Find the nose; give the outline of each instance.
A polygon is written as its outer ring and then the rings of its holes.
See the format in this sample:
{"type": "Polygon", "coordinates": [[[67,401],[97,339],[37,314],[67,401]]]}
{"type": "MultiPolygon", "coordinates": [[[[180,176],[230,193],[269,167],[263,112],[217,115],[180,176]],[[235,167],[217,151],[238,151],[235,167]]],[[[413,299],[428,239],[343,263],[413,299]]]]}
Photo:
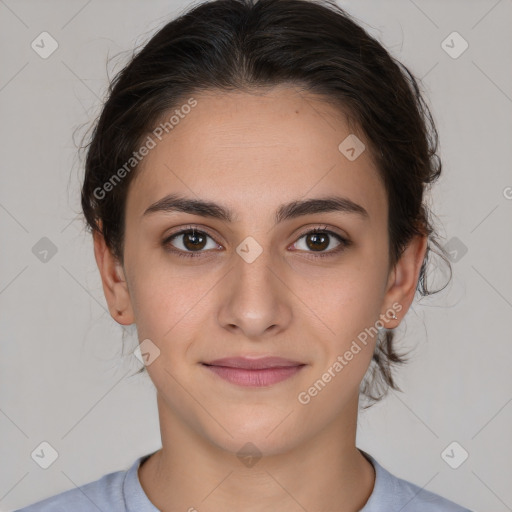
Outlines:
{"type": "Polygon", "coordinates": [[[267,336],[274,336],[288,327],[292,317],[290,288],[287,286],[284,267],[276,263],[269,251],[264,250],[253,261],[247,260],[237,255],[232,269],[227,275],[223,284],[218,314],[218,321],[222,327],[253,341],[261,339],[267,336]]]}

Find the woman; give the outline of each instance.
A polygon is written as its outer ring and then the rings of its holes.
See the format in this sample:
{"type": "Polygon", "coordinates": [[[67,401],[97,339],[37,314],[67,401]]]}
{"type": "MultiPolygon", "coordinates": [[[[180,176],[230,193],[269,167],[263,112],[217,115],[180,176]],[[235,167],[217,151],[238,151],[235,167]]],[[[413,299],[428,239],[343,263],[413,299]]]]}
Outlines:
{"type": "Polygon", "coordinates": [[[392,366],[406,361],[393,347],[393,332],[408,311],[416,291],[427,295],[425,268],[430,250],[439,247],[424,200],[425,191],[440,176],[436,128],[413,75],[334,3],[297,0],[217,0],[199,5],[162,28],[115,78],[87,150],[81,205],[94,238],[94,249],[110,314],[122,325],[136,324],[140,345],[139,356],[156,388],[163,448],[137,459],[129,470],[112,473],[96,481],[42,501],[22,510],[227,511],[464,511],[468,510],[391,474],[370,455],[355,446],[359,399],[374,403],[393,387],[392,366]]]}

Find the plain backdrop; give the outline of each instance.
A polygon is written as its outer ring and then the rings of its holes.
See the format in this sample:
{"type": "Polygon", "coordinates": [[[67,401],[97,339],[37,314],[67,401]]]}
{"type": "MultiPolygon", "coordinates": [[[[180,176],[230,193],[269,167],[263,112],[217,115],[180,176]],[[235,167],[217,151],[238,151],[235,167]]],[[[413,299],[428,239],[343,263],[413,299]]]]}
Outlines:
{"type": "MultiPolygon", "coordinates": [[[[93,254],[92,240],[80,217],[79,188],[83,170],[77,156],[76,143],[99,112],[109,79],[128,59],[133,49],[190,4],[178,0],[133,1],[65,0],[47,1],[0,0],[1,73],[0,78],[1,157],[0,212],[0,347],[0,510],[9,511],[128,467],[136,458],[161,447],[154,388],[147,375],[130,377],[141,365],[131,353],[137,342],[135,329],[124,330],[109,316],[93,254]],[[42,469],[31,456],[46,441],[59,455],[50,468],[42,469]],[[46,31],[59,47],[45,59],[30,44],[46,31]]],[[[392,392],[384,401],[360,415],[357,445],[371,454],[391,472],[478,512],[512,511],[512,339],[509,323],[512,313],[512,171],[512,1],[359,0],[339,3],[421,80],[439,130],[444,172],[431,197],[443,241],[451,250],[454,274],[451,286],[442,293],[414,304],[397,331],[400,347],[413,347],[413,360],[396,375],[404,393],[392,392]],[[446,452],[459,462],[466,451],[467,459],[455,469],[447,463],[446,452]]]]}

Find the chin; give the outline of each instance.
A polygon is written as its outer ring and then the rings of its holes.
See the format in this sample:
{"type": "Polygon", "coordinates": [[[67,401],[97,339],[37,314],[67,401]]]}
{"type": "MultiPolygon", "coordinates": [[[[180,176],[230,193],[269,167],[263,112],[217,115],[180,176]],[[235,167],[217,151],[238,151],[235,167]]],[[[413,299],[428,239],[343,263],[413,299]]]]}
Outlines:
{"type": "Polygon", "coordinates": [[[283,414],[277,414],[274,409],[265,415],[261,410],[260,415],[256,413],[234,417],[224,416],[222,424],[225,430],[219,426],[214,429],[211,423],[203,426],[203,433],[213,444],[226,451],[242,458],[247,451],[249,455],[260,456],[278,455],[285,453],[298,445],[304,436],[305,432],[297,432],[287,423],[290,418],[285,419],[290,411],[283,414]]]}

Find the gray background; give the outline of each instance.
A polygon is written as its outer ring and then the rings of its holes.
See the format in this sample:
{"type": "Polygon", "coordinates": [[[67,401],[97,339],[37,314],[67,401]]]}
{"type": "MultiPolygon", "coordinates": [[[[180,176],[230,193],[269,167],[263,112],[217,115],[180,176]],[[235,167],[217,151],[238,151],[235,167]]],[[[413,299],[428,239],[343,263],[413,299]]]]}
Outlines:
{"type": "MultiPolygon", "coordinates": [[[[122,353],[123,329],[108,315],[90,239],[80,219],[79,187],[82,168],[74,144],[98,112],[107,87],[107,76],[120,69],[133,48],[188,5],[182,1],[28,1],[0,0],[1,73],[0,78],[1,152],[0,221],[1,230],[0,273],[1,356],[0,361],[0,510],[8,511],[127,467],[139,456],[161,447],[154,389],[147,375],[128,378],[141,365],[130,352],[137,344],[135,329],[126,329],[122,353]],[[58,451],[58,459],[46,470],[38,466],[30,455],[45,440],[58,451]],[[30,45],[45,30],[58,42],[58,49],[44,60],[30,45]],[[33,249],[43,236],[50,240],[58,251],[42,262],[33,249]],[[120,55],[107,65],[106,60],[122,51],[120,55]]],[[[340,3],[421,79],[440,133],[444,173],[431,198],[445,242],[457,251],[452,285],[444,292],[415,304],[398,330],[402,345],[413,348],[413,360],[397,374],[404,393],[392,392],[386,400],[359,416],[358,444],[393,473],[477,511],[512,511],[512,341],[508,322],[512,312],[511,232],[512,208],[512,30],[512,1],[361,0],[340,3]],[[470,44],[463,54],[454,59],[441,47],[444,40],[455,30],[470,44]],[[456,470],[449,466],[441,455],[454,440],[470,454],[456,470]]],[[[459,40],[448,44],[461,49],[459,40]]],[[[453,459],[461,456],[457,446],[453,459]]]]}

